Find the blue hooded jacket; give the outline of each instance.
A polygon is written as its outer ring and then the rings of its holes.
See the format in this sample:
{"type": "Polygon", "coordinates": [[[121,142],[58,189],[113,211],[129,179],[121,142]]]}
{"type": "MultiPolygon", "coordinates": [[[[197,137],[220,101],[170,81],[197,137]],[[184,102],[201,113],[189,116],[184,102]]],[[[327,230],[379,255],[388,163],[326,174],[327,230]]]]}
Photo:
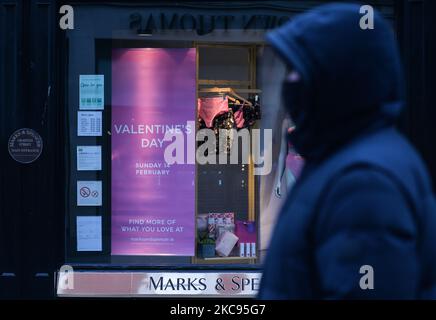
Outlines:
{"type": "Polygon", "coordinates": [[[298,104],[285,106],[291,115],[296,126],[290,138],[294,146],[305,158],[307,164],[280,213],[270,244],[264,267],[259,296],[264,299],[436,299],[436,206],[426,168],[416,151],[393,126],[403,106],[403,76],[394,34],[389,24],[376,12],[374,18],[374,29],[361,30],[359,22],[363,15],[359,11],[361,6],[350,4],[329,4],[300,15],[282,27],[268,34],[268,40],[288,66],[301,74],[304,86],[298,104]]]}

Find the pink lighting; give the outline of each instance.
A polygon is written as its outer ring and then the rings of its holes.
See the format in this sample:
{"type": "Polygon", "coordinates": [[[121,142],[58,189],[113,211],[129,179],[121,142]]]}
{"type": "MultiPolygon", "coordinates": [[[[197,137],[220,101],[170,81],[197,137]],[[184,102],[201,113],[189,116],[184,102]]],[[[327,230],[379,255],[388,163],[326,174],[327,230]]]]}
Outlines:
{"type": "Polygon", "coordinates": [[[136,48],[134,49],[114,49],[112,53],[112,191],[112,255],[151,255],[174,256],[193,256],[195,245],[195,166],[187,164],[167,166],[164,160],[164,148],[169,142],[162,141],[167,126],[186,126],[187,121],[195,121],[196,93],[196,49],[182,49],[136,48]]]}

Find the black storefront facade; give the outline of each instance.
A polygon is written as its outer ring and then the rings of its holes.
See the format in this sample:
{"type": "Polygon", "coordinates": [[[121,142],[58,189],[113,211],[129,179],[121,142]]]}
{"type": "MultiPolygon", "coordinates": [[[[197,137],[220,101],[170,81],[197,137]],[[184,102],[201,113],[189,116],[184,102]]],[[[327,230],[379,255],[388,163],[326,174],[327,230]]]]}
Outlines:
{"type": "MultiPolygon", "coordinates": [[[[133,82],[120,89],[115,84],[129,65],[133,71],[150,66],[141,64],[127,65],[122,61],[151,60],[155,55],[176,58],[184,50],[191,50],[193,59],[187,67],[193,69],[193,76],[185,80],[194,82],[195,102],[216,93],[216,88],[233,90],[248,101],[259,98],[262,117],[251,124],[249,129],[273,128],[272,143],[262,150],[272,149],[273,160],[277,153],[277,135],[274,130],[279,112],[278,88],[283,75],[283,67],[264,43],[264,36],[267,31],[284,23],[293,16],[323,2],[319,1],[189,2],[119,2],[1,1],[0,6],[1,29],[0,46],[1,155],[0,248],[0,298],[49,298],[77,296],[157,296],[251,297],[255,293],[261,273],[260,268],[272,222],[267,214],[274,207],[269,200],[272,174],[265,176],[253,176],[255,168],[252,163],[233,166],[195,166],[192,172],[194,181],[192,216],[195,222],[195,252],[191,255],[175,254],[129,254],[129,250],[113,252],[118,245],[113,230],[117,191],[113,178],[117,173],[114,157],[117,150],[114,144],[117,94],[127,100],[123,93],[147,99],[133,82]],[[217,212],[233,214],[222,216],[234,222],[254,222],[256,235],[252,255],[241,257],[234,249],[230,255],[205,258],[199,251],[199,224],[210,219],[208,214],[217,212]],[[31,163],[18,163],[8,151],[11,136],[21,128],[33,129],[41,136],[42,154],[31,163]],[[80,100],[86,96],[80,89],[84,83],[103,84],[102,105],[82,106],[80,100]],[[99,168],[89,168],[89,162],[78,160],[80,147],[98,147],[99,168]],[[74,29],[61,30],[59,22],[63,15],[58,11],[65,3],[74,9],[74,29]],[[101,127],[100,132],[94,135],[85,133],[83,116],[94,117],[101,127]],[[75,289],[71,290],[58,275],[71,267],[75,271],[75,289]],[[97,244],[86,240],[92,223],[99,222],[97,244]],[[216,284],[218,278],[233,290],[227,291],[208,287],[210,282],[216,284]],[[87,187],[91,193],[100,194],[98,203],[87,202],[87,187]],[[193,278],[206,279],[192,285],[205,290],[185,289],[193,278]]],[[[436,40],[430,35],[435,23],[431,18],[435,3],[424,1],[367,1],[382,12],[392,23],[398,36],[408,81],[408,106],[401,123],[402,129],[417,147],[429,166],[433,179],[436,180],[436,155],[432,145],[436,115],[432,107],[435,67],[432,57],[435,53],[436,40]]],[[[144,78],[146,89],[153,84],[144,78]]],[[[143,146],[153,142],[142,140],[143,146]]]]}

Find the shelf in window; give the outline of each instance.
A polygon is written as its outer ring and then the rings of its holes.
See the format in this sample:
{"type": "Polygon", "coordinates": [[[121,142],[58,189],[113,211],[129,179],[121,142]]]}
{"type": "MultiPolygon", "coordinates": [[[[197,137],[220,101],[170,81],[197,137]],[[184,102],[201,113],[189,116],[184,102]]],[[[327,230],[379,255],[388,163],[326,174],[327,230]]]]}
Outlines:
{"type": "Polygon", "coordinates": [[[204,258],[200,258],[200,259],[208,261],[225,261],[230,260],[253,260],[258,258],[256,257],[240,257],[234,256],[236,257],[218,257],[204,258]]]}

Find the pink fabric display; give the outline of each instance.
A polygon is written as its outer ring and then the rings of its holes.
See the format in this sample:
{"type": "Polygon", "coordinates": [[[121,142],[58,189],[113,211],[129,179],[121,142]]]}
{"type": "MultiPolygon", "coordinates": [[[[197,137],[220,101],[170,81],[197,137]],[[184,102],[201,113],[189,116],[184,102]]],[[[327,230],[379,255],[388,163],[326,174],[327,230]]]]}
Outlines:
{"type": "Polygon", "coordinates": [[[235,233],[238,238],[240,243],[251,243],[256,242],[256,231],[255,222],[253,221],[236,221],[235,233]]]}
{"type": "Polygon", "coordinates": [[[198,98],[198,113],[200,117],[205,121],[206,127],[211,128],[213,127],[213,122],[214,118],[229,111],[228,102],[228,98],[216,97],[212,97],[208,98],[198,98]]]}
{"type": "Polygon", "coordinates": [[[298,178],[301,172],[304,165],[304,161],[302,157],[294,152],[290,151],[287,156],[286,159],[286,166],[292,173],[296,179],[298,178]]]}

